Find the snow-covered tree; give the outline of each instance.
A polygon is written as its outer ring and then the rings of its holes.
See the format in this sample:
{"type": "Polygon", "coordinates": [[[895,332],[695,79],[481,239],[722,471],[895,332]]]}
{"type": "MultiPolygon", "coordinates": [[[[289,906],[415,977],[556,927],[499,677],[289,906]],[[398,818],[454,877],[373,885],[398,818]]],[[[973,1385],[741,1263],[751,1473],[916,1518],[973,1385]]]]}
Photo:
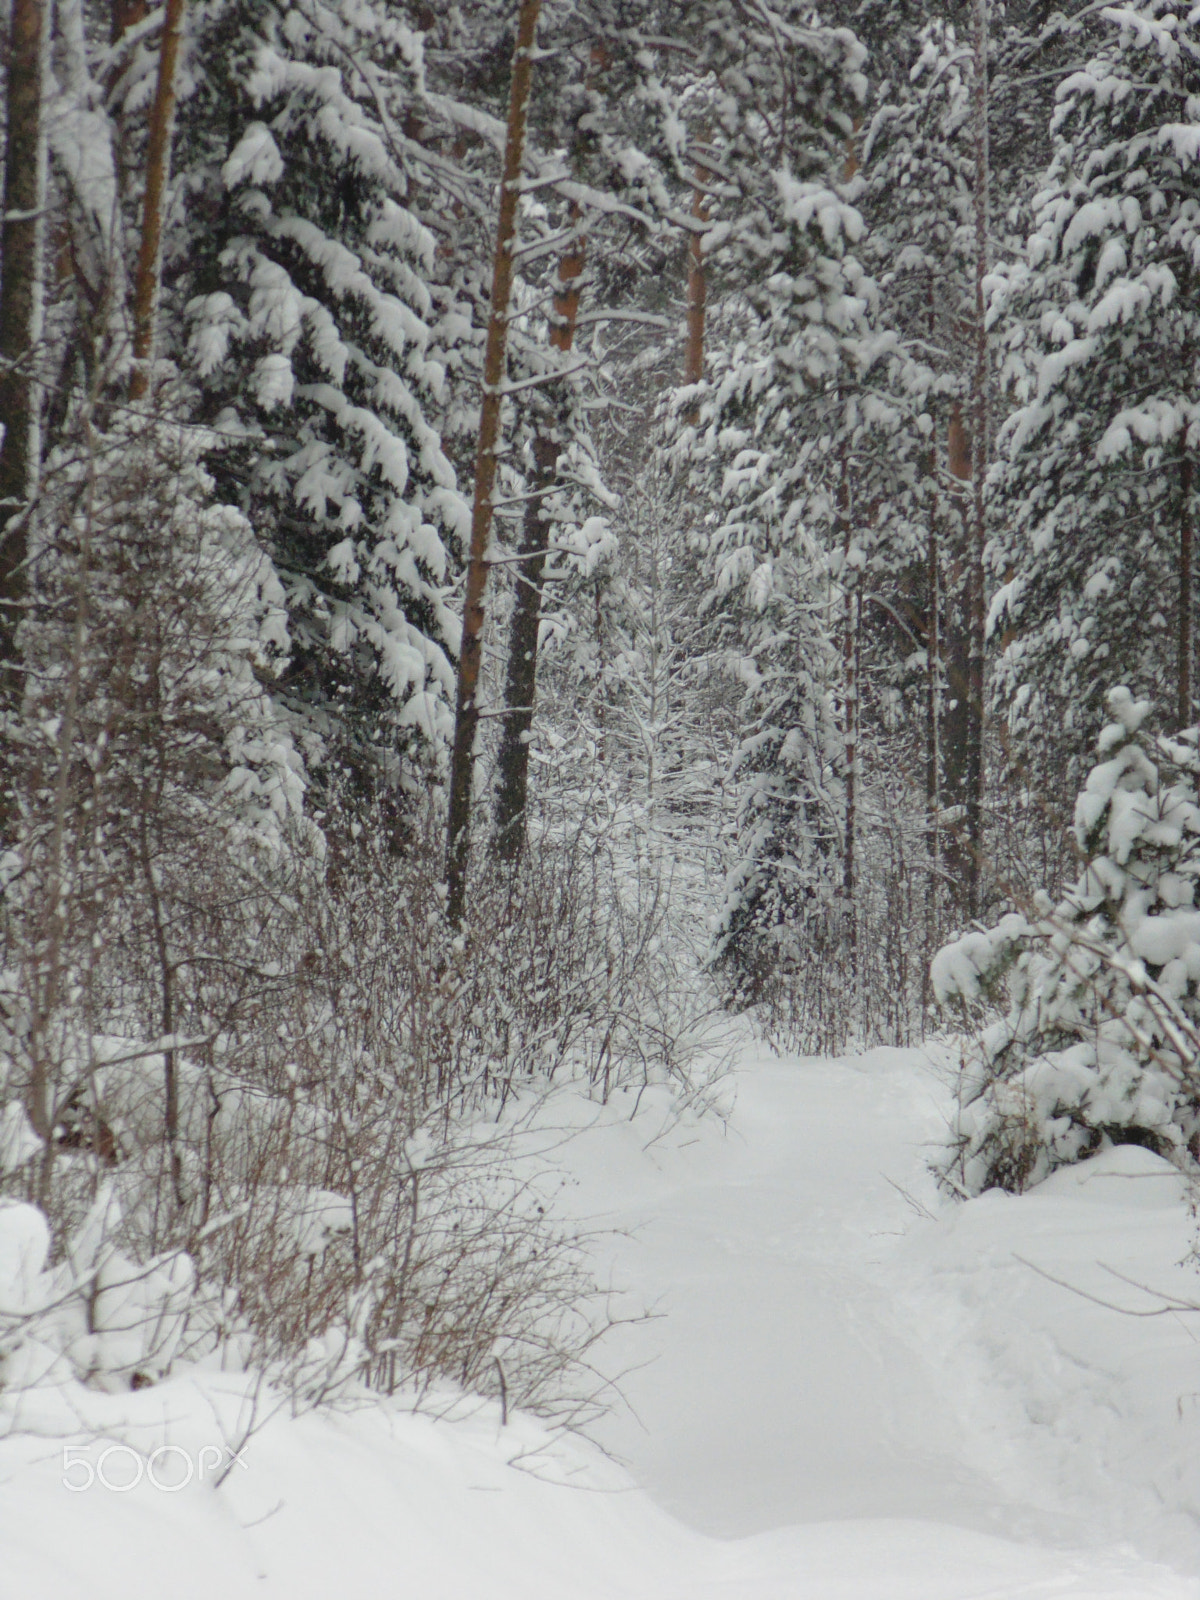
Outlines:
{"type": "Polygon", "coordinates": [[[728,343],[716,351],[697,425],[682,427],[675,448],[705,517],[695,534],[711,584],[707,619],[746,690],[743,745],[737,761],[746,785],[739,853],[719,931],[719,952],[736,970],[761,971],[766,945],[796,939],[810,914],[825,918],[840,895],[843,874],[845,747],[835,710],[838,677],[827,548],[818,537],[836,519],[837,473],[824,470],[840,416],[837,383],[861,357],[870,287],[849,248],[862,230],[859,215],[828,186],[781,173],[768,227],[751,239],[767,258],[763,276],[729,312],[728,343]]]}
{"type": "Polygon", "coordinates": [[[863,92],[861,47],[846,30],[805,30],[791,17],[794,75],[783,84],[772,77],[773,53],[765,46],[744,78],[722,54],[739,48],[732,34],[714,30],[709,135],[698,147],[697,163],[711,158],[711,220],[701,257],[721,297],[709,314],[704,382],[685,386],[674,398],[672,456],[685,481],[691,537],[710,586],[704,616],[709,638],[745,691],[738,767],[743,793],[737,853],[718,927],[717,952],[740,988],[756,994],[779,973],[810,962],[816,952],[853,970],[858,574],[879,481],[871,477],[869,437],[882,418],[868,373],[887,348],[874,329],[875,287],[854,253],[864,234],[846,151],[863,92]]]}
{"type": "Polygon", "coordinates": [[[581,620],[595,609],[600,574],[614,548],[607,516],[614,498],[604,487],[593,428],[612,381],[607,320],[645,316],[645,310],[612,302],[644,299],[647,261],[661,261],[662,218],[672,204],[660,149],[658,84],[641,35],[663,20],[647,12],[633,31],[619,8],[599,0],[565,20],[555,73],[536,82],[531,114],[544,151],[546,201],[527,207],[528,252],[551,269],[528,273],[525,296],[533,311],[514,327],[510,367],[516,388],[512,437],[521,450],[511,469],[516,500],[524,499],[514,556],[502,727],[498,756],[494,849],[503,858],[516,859],[524,842],[532,729],[541,642],[593,633],[581,620]],[[543,255],[539,234],[552,252],[543,255]]]}
{"type": "Polygon", "coordinates": [[[1001,1004],[1005,1014],[982,1027],[964,1080],[954,1146],[944,1170],[969,1193],[993,1186],[1019,1190],[1108,1144],[1138,1143],[1169,1157],[1200,1159],[1200,1080],[1195,1067],[1200,1036],[1200,762],[1195,728],[1174,738],[1154,737],[1146,727],[1151,707],[1122,686],[1106,697],[1113,720],[1100,734],[1095,764],[1075,805],[1075,839],[1087,865],[1057,906],[1042,894],[1025,912],[1013,911],[990,930],[970,932],[940,952],[932,965],[938,999],[974,1011],[1001,1004]]]}
{"type": "Polygon", "coordinates": [[[1101,684],[1119,676],[1136,693],[1173,707],[1180,726],[1193,720],[1196,374],[1200,335],[1195,296],[1200,200],[1199,132],[1200,38],[1196,18],[1158,0],[1106,8],[1086,24],[1093,55],[1059,85],[1053,120],[1054,158],[1038,197],[1027,259],[996,275],[992,305],[1005,350],[1006,373],[1020,404],[1004,430],[1005,459],[996,484],[999,529],[992,563],[1005,582],[992,604],[992,628],[1003,644],[997,671],[1012,733],[1035,778],[1052,792],[1078,782],[1081,763],[1103,717],[1101,684]]]}
{"type": "Polygon", "coordinates": [[[28,510],[36,491],[40,442],[38,424],[40,396],[36,379],[42,323],[45,144],[43,110],[45,61],[49,23],[45,8],[34,0],[17,0],[9,9],[9,35],[5,79],[6,138],[3,183],[3,220],[0,224],[3,270],[0,286],[0,417],[5,425],[0,447],[0,694],[7,701],[19,698],[18,679],[13,670],[17,656],[17,625],[27,588],[28,510]]]}
{"type": "Polygon", "coordinates": [[[206,413],[225,441],[214,463],[222,489],[243,508],[270,550],[287,593],[293,652],[280,692],[306,727],[310,761],[345,763],[370,787],[395,788],[404,764],[436,753],[450,730],[458,624],[448,600],[467,516],[441,436],[452,429],[460,346],[471,334],[471,311],[439,288],[438,243],[413,195],[446,160],[416,138],[425,110],[423,40],[399,10],[345,0],[303,8],[229,0],[205,12],[191,54],[195,82],[181,112],[181,158],[188,223],[176,236],[170,270],[186,329],[185,368],[204,389],[206,413]]]}

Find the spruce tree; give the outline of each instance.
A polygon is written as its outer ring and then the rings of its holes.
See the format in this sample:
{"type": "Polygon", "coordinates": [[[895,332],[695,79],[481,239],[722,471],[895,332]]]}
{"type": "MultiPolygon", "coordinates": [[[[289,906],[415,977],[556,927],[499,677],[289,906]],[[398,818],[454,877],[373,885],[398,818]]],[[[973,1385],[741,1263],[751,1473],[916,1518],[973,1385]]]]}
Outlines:
{"type": "Polygon", "coordinates": [[[1021,403],[1004,429],[1005,460],[996,486],[999,531],[993,562],[1004,583],[993,604],[993,625],[1003,645],[997,673],[1015,745],[1041,787],[1057,797],[1079,778],[1082,760],[1103,718],[1102,683],[1115,677],[1173,710],[1179,724],[1191,722],[1194,702],[1194,566],[1197,322],[1195,295],[1200,173],[1193,107],[1200,88],[1200,34],[1194,21],[1155,0],[1088,19],[1089,62],[1060,83],[1052,126],[1054,158],[1039,196],[1027,259],[998,274],[992,303],[1004,340],[1006,369],[1021,403]]]}
{"type": "Polygon", "coordinates": [[[471,346],[472,311],[439,283],[439,240],[423,220],[421,196],[451,164],[420,121],[438,110],[426,86],[422,38],[395,9],[342,2],[306,9],[228,1],[209,10],[194,47],[197,81],[180,117],[190,228],[177,238],[168,273],[186,334],[185,368],[204,393],[204,411],[226,440],[213,465],[222,490],[241,506],[270,550],[287,594],[293,650],[280,692],[303,727],[308,758],[318,772],[344,769],[369,792],[393,797],[417,764],[439,755],[452,727],[453,659],[460,628],[449,599],[468,518],[441,435],[454,432],[463,345],[471,346]]]}
{"type": "Polygon", "coordinates": [[[1021,1190],[1059,1166],[1084,1158],[1108,1144],[1135,1143],[1175,1159],[1200,1158],[1200,1085],[1195,1066],[1200,1030],[1200,766],[1195,728],[1174,738],[1154,737],[1148,726],[1151,705],[1120,686],[1106,696],[1111,721],[1099,736],[1096,761],[1076,802],[1074,836],[1087,865],[1057,905],[1042,893],[1023,911],[1010,913],[991,929],[969,933],[938,953],[932,974],[940,1001],[968,1011],[1001,1004],[1002,1015],[982,1027],[964,1085],[956,1140],[946,1171],[972,1193],[991,1186],[1021,1190]]]}

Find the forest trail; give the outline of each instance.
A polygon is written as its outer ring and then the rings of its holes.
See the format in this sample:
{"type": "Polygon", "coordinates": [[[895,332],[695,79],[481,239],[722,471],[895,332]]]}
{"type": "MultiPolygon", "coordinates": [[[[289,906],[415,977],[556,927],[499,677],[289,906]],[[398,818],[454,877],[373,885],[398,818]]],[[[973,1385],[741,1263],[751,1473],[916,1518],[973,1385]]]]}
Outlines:
{"type": "MultiPolygon", "coordinates": [[[[1091,1408],[1110,1403],[1092,1384],[1064,1380],[1064,1415],[1039,1429],[1021,1365],[1045,1360],[1046,1332],[1090,1311],[1103,1339],[1141,1337],[1145,1326],[1104,1312],[1039,1279],[1013,1259],[1038,1200],[1009,1201],[1010,1234],[972,1243],[976,1212],[988,1227],[999,1196],[947,1212],[925,1163],[945,1129],[946,1077],[919,1051],[877,1050],[846,1060],[781,1060],[753,1053],[736,1076],[736,1103],[725,1130],[702,1124],[670,1131],[646,1152],[629,1125],[599,1129],[569,1152],[580,1209],[628,1233],[614,1244],[610,1274],[660,1313],[653,1323],[621,1330],[606,1358],[630,1405],[601,1428],[600,1437],[659,1505],[698,1531],[728,1539],[771,1533],[776,1540],[827,1538],[857,1551],[863,1595],[875,1593],[872,1558],[888,1564],[898,1546],[948,1572],[978,1534],[1006,1541],[993,1581],[961,1593],[1041,1594],[1034,1571],[1048,1547],[1080,1549],[1052,1581],[1071,1594],[1155,1594],[1161,1576],[1110,1542],[1123,1532],[1105,1504],[1083,1505],[1086,1446],[1069,1431],[1092,1427],[1091,1408]],[[969,1304],[992,1292],[1009,1299],[1008,1275],[1023,1274],[1029,1310],[1002,1327],[991,1353],[980,1347],[969,1304]],[[1014,1559],[1009,1540],[1029,1550],[1029,1574],[1001,1573],[1014,1559]]],[[[1194,1517],[1158,1504],[1143,1510],[1150,1544],[1187,1572],[1200,1550],[1194,1517]]],[[[1136,1208],[1135,1256],[1176,1260],[1187,1230],[1180,1205],[1171,1210],[1136,1208]]],[[[1035,1231],[1057,1239],[1102,1215],[1096,1206],[1042,1202],[1035,1231]]],[[[1171,1434],[1161,1439],[1164,1475],[1189,1442],[1171,1434]]],[[[1112,1481],[1112,1499],[1133,1503],[1144,1490],[1112,1481]]],[[[896,1569],[879,1594],[907,1595],[896,1569]]]]}
{"type": "MultiPolygon", "coordinates": [[[[736,1537],[793,1523],[844,1517],[943,1517],[951,1507],[969,1525],[996,1528],[995,1487],[969,1465],[953,1407],[920,1349],[920,1329],[906,1329],[877,1271],[914,1215],[903,1195],[939,1127],[933,1094],[914,1096],[911,1056],[881,1050],[850,1061],[760,1062],[741,1076],[731,1125],[720,1145],[705,1129],[695,1145],[662,1152],[662,1189],[605,1218],[632,1235],[619,1248],[614,1270],[663,1314],[652,1326],[628,1329],[619,1339],[621,1356],[633,1361],[649,1346],[657,1357],[620,1383],[632,1407],[604,1430],[603,1443],[631,1464],[638,1479],[664,1507],[701,1531],[736,1537]]],[[[585,1192],[599,1204],[617,1176],[598,1147],[585,1192]]]]}
{"type": "Polygon", "coordinates": [[[1182,1293],[1196,1277],[1181,1261],[1195,1231],[1175,1172],[1144,1151],[1114,1151],[1054,1177],[1036,1194],[945,1205],[925,1168],[930,1143],[944,1126],[946,1084],[918,1052],[876,1051],[846,1061],[779,1061],[747,1051],[728,1118],[675,1116],[665,1089],[601,1108],[570,1089],[552,1098],[529,1154],[577,1217],[628,1230],[595,1243],[619,1315],[651,1303],[662,1315],[620,1328],[601,1357],[631,1402],[602,1425],[600,1442],[629,1463],[633,1479],[579,1440],[550,1435],[533,1418],[448,1393],[442,1417],[380,1401],[294,1415],[285,1396],[270,1400],[246,1376],[197,1366],[135,1393],[34,1390],[24,1433],[0,1440],[0,1600],[209,1600],[584,1600],[1200,1600],[1200,1480],[1195,1335],[1185,1318],[1125,1319],[1051,1283],[1026,1263],[1112,1296],[1106,1263],[1182,1293]],[[216,1439],[246,1439],[246,1465],[220,1488],[66,1492],[65,1460],[85,1475],[107,1450],[201,1449],[216,1439]]]}

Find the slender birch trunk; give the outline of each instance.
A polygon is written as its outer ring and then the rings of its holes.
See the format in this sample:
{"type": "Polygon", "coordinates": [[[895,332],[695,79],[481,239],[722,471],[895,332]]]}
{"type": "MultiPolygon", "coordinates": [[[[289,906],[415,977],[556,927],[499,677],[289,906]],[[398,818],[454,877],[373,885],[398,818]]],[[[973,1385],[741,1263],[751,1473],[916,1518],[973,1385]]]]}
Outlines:
{"type": "Polygon", "coordinates": [[[532,54],[541,0],[522,0],[519,11],[499,208],[476,462],[471,532],[458,677],[455,730],[449,785],[447,856],[447,909],[452,926],[461,923],[465,902],[476,732],[479,718],[477,692],[481,661],[484,606],[502,404],[518,203],[532,75],[532,54]]]}
{"type": "Polygon", "coordinates": [[[135,401],[145,398],[149,390],[154,348],[161,269],[161,255],[170,167],[170,149],[175,117],[177,67],[186,0],[166,0],[154,101],[150,113],[142,223],[134,290],[133,368],[130,385],[130,398],[135,401]]]}
{"type": "Polygon", "coordinates": [[[15,691],[16,631],[27,591],[28,513],[35,490],[39,464],[38,394],[34,366],[41,335],[44,170],[43,75],[49,7],[46,0],[11,0],[7,101],[7,137],[3,180],[2,279],[0,286],[0,418],[4,431],[0,452],[0,670],[5,680],[0,686],[6,699],[15,691]]]}
{"type": "MultiPolygon", "coordinates": [[[[534,473],[533,493],[526,502],[516,568],[516,589],[510,629],[505,696],[505,715],[498,762],[498,780],[493,847],[497,858],[512,863],[521,857],[525,843],[530,739],[534,709],[544,573],[550,530],[546,499],[556,484],[562,443],[557,429],[551,390],[551,414],[533,440],[534,473]]],[[[550,345],[565,357],[573,348],[580,298],[579,282],[585,266],[586,240],[580,235],[562,256],[554,295],[550,345]]],[[[571,205],[571,222],[578,226],[580,209],[571,205]]]]}

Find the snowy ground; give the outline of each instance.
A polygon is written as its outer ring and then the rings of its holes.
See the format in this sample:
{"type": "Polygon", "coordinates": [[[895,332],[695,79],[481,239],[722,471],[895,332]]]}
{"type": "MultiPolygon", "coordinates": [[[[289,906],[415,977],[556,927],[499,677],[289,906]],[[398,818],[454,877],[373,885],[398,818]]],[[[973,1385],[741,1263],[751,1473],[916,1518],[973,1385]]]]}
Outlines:
{"type": "MultiPolygon", "coordinates": [[[[917,1054],[882,1050],[847,1062],[745,1060],[728,1122],[663,1122],[661,1102],[645,1100],[635,1121],[564,1100],[555,1117],[593,1127],[546,1158],[562,1167],[575,1213],[628,1231],[603,1246],[602,1266],[630,1310],[651,1303],[661,1316],[620,1330],[604,1359],[631,1403],[602,1426],[601,1443],[629,1464],[632,1478],[583,1445],[551,1441],[522,1418],[503,1428],[491,1406],[449,1424],[374,1406],[346,1416],[275,1417],[255,1430],[222,1488],[66,1489],[61,1437],[0,1442],[0,1597],[4,1600],[190,1600],[190,1596],[447,1600],[927,1600],[1199,1600],[1200,1553],[1200,1315],[1170,1309],[1138,1284],[1190,1299],[1200,1280],[1184,1259],[1195,1232],[1178,1177],[1140,1150],[1114,1151],[1018,1200],[992,1195],[952,1209],[938,1199],[923,1163],[946,1112],[944,1076],[917,1054]],[[1144,1313],[1123,1316],[1085,1294],[1144,1313]]],[[[150,1451],[167,1439],[189,1453],[240,1442],[247,1418],[241,1379],[194,1375],[130,1396],[88,1396],[82,1424],[47,1399],[40,1432],[74,1428],[78,1483],[113,1439],[150,1451]]],[[[109,1456],[108,1476],[124,1482],[134,1458],[109,1456]]],[[[158,1460],[167,1483],[182,1454],[158,1460]]]]}

